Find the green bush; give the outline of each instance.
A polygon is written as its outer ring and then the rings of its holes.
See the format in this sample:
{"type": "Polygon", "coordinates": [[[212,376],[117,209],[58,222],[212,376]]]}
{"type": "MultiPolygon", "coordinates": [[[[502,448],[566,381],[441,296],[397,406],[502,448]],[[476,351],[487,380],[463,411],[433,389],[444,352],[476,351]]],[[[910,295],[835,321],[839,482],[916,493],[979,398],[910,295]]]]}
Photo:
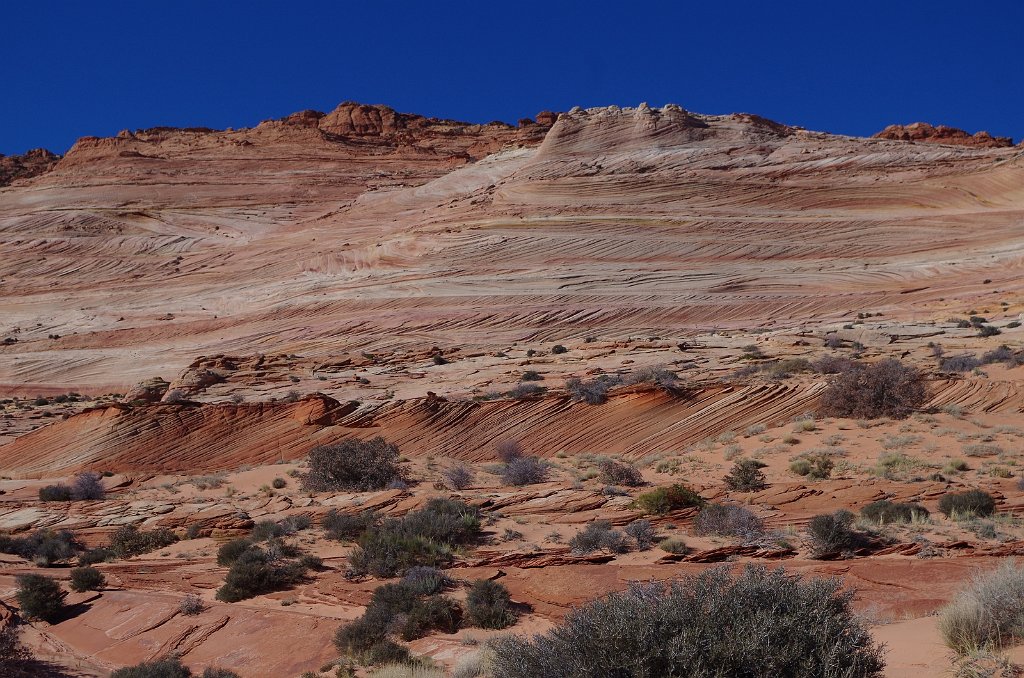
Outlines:
{"type": "Polygon", "coordinates": [[[117,558],[123,559],[150,552],[170,545],[178,541],[178,537],[171,531],[164,528],[148,531],[139,530],[135,525],[124,525],[116,530],[111,537],[109,549],[117,558]]]}
{"type": "Polygon", "coordinates": [[[98,590],[104,586],[106,582],[105,576],[100,571],[93,567],[89,566],[74,568],[70,571],[70,584],[73,591],[82,592],[90,590],[98,590]]]}
{"type": "Polygon", "coordinates": [[[693,507],[702,507],[706,502],[697,492],[679,483],[666,487],[659,487],[649,492],[640,495],[637,499],[637,505],[643,510],[648,513],[663,515],[676,510],[693,507]]]}
{"type": "Polygon", "coordinates": [[[16,596],[22,616],[28,619],[37,619],[49,622],[54,621],[64,608],[64,599],[67,594],[54,579],[41,575],[33,574],[17,575],[16,580],[18,587],[16,596]]]}
{"type": "Polygon", "coordinates": [[[806,579],[777,570],[749,566],[734,579],[728,567],[715,568],[668,583],[634,584],[626,592],[614,593],[571,611],[559,628],[531,639],[509,635],[492,640],[494,678],[575,678],[583,676],[684,676],[688,678],[759,677],[812,678],[874,678],[882,675],[883,653],[852,609],[853,593],[842,591],[842,583],[835,579],[806,579]]]}
{"type": "Polygon", "coordinates": [[[25,537],[14,537],[7,535],[0,535],[0,552],[16,555],[32,561],[37,565],[44,567],[49,567],[60,562],[69,560],[75,556],[80,546],[73,533],[67,530],[55,531],[44,528],[36,531],[25,537]]]}
{"type": "Polygon", "coordinates": [[[451,561],[454,548],[467,544],[476,539],[480,530],[479,510],[456,500],[436,498],[429,501],[422,510],[414,511],[399,519],[389,519],[369,529],[359,538],[358,547],[349,555],[350,569],[355,574],[370,574],[382,578],[393,577],[416,565],[441,566],[451,561]]]}
{"type": "Polygon", "coordinates": [[[286,588],[300,582],[306,575],[306,568],[302,563],[273,557],[266,551],[253,545],[237,557],[231,565],[225,578],[225,582],[216,593],[216,599],[226,602],[236,602],[266,593],[286,588]]]}
{"type": "Polygon", "coordinates": [[[897,503],[886,500],[879,500],[869,504],[861,509],[861,516],[865,519],[879,524],[894,523],[911,523],[916,519],[920,520],[928,517],[929,511],[918,503],[897,503]]]}
{"type": "Polygon", "coordinates": [[[249,539],[243,538],[238,538],[225,543],[219,547],[217,555],[217,564],[223,567],[230,567],[236,560],[253,547],[253,543],[249,539]]]}
{"type": "Polygon", "coordinates": [[[939,501],[938,508],[945,516],[957,519],[976,517],[986,517],[995,512],[995,499],[988,493],[977,488],[963,492],[946,494],[939,501]]]}
{"type": "Polygon", "coordinates": [[[380,437],[366,441],[350,439],[336,444],[316,447],[311,452],[309,458],[309,472],[302,476],[303,488],[310,491],[367,491],[384,489],[392,482],[403,479],[403,473],[398,463],[400,457],[398,448],[380,437]]]}
{"type": "Polygon", "coordinates": [[[514,624],[517,616],[512,606],[510,595],[506,587],[498,582],[490,580],[477,580],[471,587],[467,595],[466,601],[467,621],[475,626],[488,629],[502,629],[514,624]]]}
{"type": "Polygon", "coordinates": [[[751,492],[763,490],[767,487],[765,476],[761,469],[766,467],[766,464],[758,460],[745,458],[736,461],[729,474],[724,478],[726,486],[730,489],[742,492],[751,492]]]}

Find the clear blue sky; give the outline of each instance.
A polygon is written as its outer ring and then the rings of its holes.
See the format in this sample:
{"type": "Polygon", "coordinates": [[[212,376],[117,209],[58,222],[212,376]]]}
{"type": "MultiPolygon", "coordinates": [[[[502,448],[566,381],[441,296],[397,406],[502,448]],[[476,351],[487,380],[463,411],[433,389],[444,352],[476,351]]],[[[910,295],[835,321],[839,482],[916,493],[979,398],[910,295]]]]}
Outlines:
{"type": "Polygon", "coordinates": [[[240,127],[307,108],[329,110],[343,100],[388,104],[401,111],[482,122],[498,119],[511,122],[544,109],[565,110],[573,106],[675,102],[690,110],[707,113],[750,112],[811,129],[868,135],[893,122],[929,121],[1021,139],[1024,132],[1024,1],[972,2],[889,0],[606,2],[602,0],[513,2],[293,1],[221,1],[3,0],[0,4],[0,153],[10,154],[41,146],[62,153],[79,137],[158,125],[240,127]]]}

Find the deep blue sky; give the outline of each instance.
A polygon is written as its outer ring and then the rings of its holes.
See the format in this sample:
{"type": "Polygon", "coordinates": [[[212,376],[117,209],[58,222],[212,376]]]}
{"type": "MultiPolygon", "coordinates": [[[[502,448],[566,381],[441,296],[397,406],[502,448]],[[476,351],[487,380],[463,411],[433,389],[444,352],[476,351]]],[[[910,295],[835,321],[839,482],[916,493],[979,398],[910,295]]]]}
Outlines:
{"type": "Polygon", "coordinates": [[[1024,1],[879,1],[871,0],[647,2],[441,2],[215,1],[1,0],[0,5],[0,153],[10,154],[41,146],[62,153],[79,137],[158,125],[240,127],[307,108],[329,110],[343,100],[388,104],[401,111],[482,122],[499,119],[511,122],[542,110],[599,105],[675,102],[690,110],[707,113],[750,112],[813,129],[867,135],[895,122],[929,121],[1018,138],[1024,137],[1024,1]]]}

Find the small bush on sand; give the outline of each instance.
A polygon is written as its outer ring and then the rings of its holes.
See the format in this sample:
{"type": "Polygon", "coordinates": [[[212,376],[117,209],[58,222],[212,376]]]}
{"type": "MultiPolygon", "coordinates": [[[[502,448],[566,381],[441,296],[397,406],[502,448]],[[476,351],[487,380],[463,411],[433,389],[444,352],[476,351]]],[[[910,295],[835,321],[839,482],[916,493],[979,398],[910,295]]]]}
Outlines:
{"type": "Polygon", "coordinates": [[[419,595],[430,595],[438,593],[454,585],[454,581],[438,568],[427,566],[415,566],[408,569],[402,578],[401,583],[419,595]]]}
{"type": "Polygon", "coordinates": [[[301,563],[277,557],[268,550],[253,546],[238,557],[231,565],[225,579],[225,583],[216,593],[216,599],[226,602],[236,602],[266,593],[286,588],[301,581],[306,576],[306,568],[301,563]]]}
{"type": "Polygon", "coordinates": [[[59,501],[71,501],[74,497],[72,490],[69,486],[61,483],[45,486],[38,491],[39,500],[44,502],[59,501]]]}
{"type": "Polygon", "coordinates": [[[638,519],[629,523],[624,530],[626,534],[634,539],[638,550],[646,550],[652,546],[656,538],[656,531],[652,523],[645,519],[638,519]]]}
{"type": "Polygon", "coordinates": [[[332,509],[324,516],[322,524],[327,538],[339,541],[348,542],[355,541],[364,533],[371,528],[379,524],[381,519],[375,511],[364,511],[354,514],[340,513],[336,509],[332,509]]]}
{"type": "Polygon", "coordinates": [[[712,535],[740,538],[746,541],[755,541],[764,535],[765,530],[763,521],[749,509],[733,504],[709,504],[703,508],[694,520],[694,533],[701,536],[712,535]]]}
{"type": "Polygon", "coordinates": [[[599,379],[584,381],[578,378],[571,378],[566,380],[565,387],[571,397],[575,400],[584,402],[591,405],[598,405],[606,402],[609,385],[605,380],[599,379]]]}
{"type": "Polygon", "coordinates": [[[640,471],[633,466],[611,460],[603,460],[599,466],[600,478],[602,482],[614,485],[621,485],[629,487],[636,487],[642,485],[644,481],[640,471]]]}
{"type": "Polygon", "coordinates": [[[926,508],[916,503],[892,502],[888,500],[878,500],[869,504],[861,509],[861,516],[866,520],[880,524],[903,523],[911,523],[917,520],[927,519],[929,512],[926,508]]]}
{"type": "Polygon", "coordinates": [[[667,487],[660,487],[640,495],[637,499],[637,505],[647,513],[662,515],[674,511],[686,508],[703,506],[705,501],[698,493],[686,486],[678,483],[667,487]]]}
{"type": "Polygon", "coordinates": [[[302,476],[302,487],[309,491],[367,491],[384,489],[392,482],[404,478],[399,464],[399,448],[378,437],[367,441],[351,439],[332,445],[319,446],[311,451],[309,458],[309,472],[302,476]]]}
{"type": "Polygon", "coordinates": [[[194,616],[199,614],[205,610],[205,605],[201,597],[193,592],[183,597],[179,604],[179,609],[180,613],[186,616],[194,616]]]}
{"type": "Polygon", "coordinates": [[[502,629],[514,624],[517,616],[512,607],[511,599],[507,588],[501,583],[490,580],[477,580],[471,587],[467,594],[466,601],[467,621],[474,626],[489,629],[502,629]]]}
{"type": "Polygon", "coordinates": [[[471,486],[475,478],[473,471],[467,465],[460,463],[456,463],[442,471],[442,478],[446,487],[455,490],[461,490],[471,486]]]}
{"type": "Polygon", "coordinates": [[[0,535],[0,552],[19,556],[31,561],[41,567],[49,567],[61,562],[69,560],[74,557],[80,546],[72,532],[66,530],[54,531],[45,528],[36,531],[25,537],[14,537],[7,535],[0,535]]]}
{"type": "Polygon", "coordinates": [[[765,489],[767,484],[762,468],[766,467],[766,463],[753,459],[741,459],[736,461],[730,472],[724,479],[726,486],[733,490],[743,492],[753,492],[765,489]]]}
{"type": "Polygon", "coordinates": [[[77,500],[90,500],[94,501],[103,499],[105,495],[105,490],[101,481],[101,474],[93,472],[84,472],[77,475],[74,480],[71,487],[73,498],[77,500]]]}
{"type": "Polygon", "coordinates": [[[64,608],[64,599],[67,594],[54,579],[41,575],[33,574],[17,575],[16,580],[18,587],[16,596],[22,616],[28,619],[36,619],[49,622],[53,622],[64,608]]]}
{"type": "Polygon", "coordinates": [[[887,359],[870,365],[855,363],[837,375],[822,394],[820,401],[821,410],[827,416],[868,419],[881,417],[904,418],[924,404],[927,398],[927,392],[920,372],[914,367],[905,365],[894,359],[887,359]]]}
{"type": "Polygon", "coordinates": [[[578,676],[685,676],[689,678],[719,678],[723,676],[783,676],[787,678],[876,678],[884,669],[883,653],[852,609],[853,592],[844,591],[838,579],[806,579],[777,570],[749,566],[735,578],[727,567],[715,568],[668,583],[634,584],[625,592],[611,594],[570,611],[562,625],[549,633],[532,637],[506,636],[492,640],[494,678],[574,678],[578,676]]]}
{"type": "Polygon", "coordinates": [[[812,558],[824,558],[836,556],[852,548],[855,544],[856,534],[852,528],[854,516],[851,512],[844,510],[839,510],[833,513],[816,515],[810,521],[807,528],[812,558]]]}
{"type": "Polygon", "coordinates": [[[223,567],[230,567],[239,557],[253,546],[252,542],[246,538],[238,538],[225,543],[218,548],[217,559],[217,564],[223,567]]]}
{"type": "Polygon", "coordinates": [[[277,477],[273,479],[271,484],[272,488],[277,490],[284,489],[287,485],[287,481],[283,478],[277,477]]]}
{"type": "Polygon", "coordinates": [[[1024,570],[1017,561],[1005,561],[999,568],[978,576],[944,608],[939,612],[939,628],[948,647],[962,655],[982,650],[998,650],[1024,640],[1024,570]]]}
{"type": "Polygon", "coordinates": [[[525,456],[525,452],[522,446],[518,441],[512,440],[505,440],[498,443],[495,447],[496,455],[501,462],[507,464],[514,460],[525,456]]]}
{"type": "Polygon", "coordinates": [[[977,488],[962,492],[945,494],[939,501],[938,508],[947,518],[960,519],[978,517],[987,517],[995,511],[995,499],[988,493],[977,488]]]}
{"type": "Polygon", "coordinates": [[[515,486],[521,486],[546,482],[548,475],[548,464],[536,457],[519,457],[507,463],[501,473],[501,477],[504,483],[515,486]]]}
{"type": "Polygon", "coordinates": [[[178,541],[177,536],[170,530],[163,528],[147,531],[139,530],[135,525],[126,525],[119,528],[111,537],[109,549],[117,558],[127,558],[145,553],[165,547],[178,541]]]}
{"type": "Polygon", "coordinates": [[[74,568],[70,571],[70,585],[72,589],[77,592],[93,591],[101,589],[106,583],[105,577],[100,571],[93,567],[89,566],[74,568]]]}
{"type": "Polygon", "coordinates": [[[429,501],[423,509],[411,512],[399,519],[388,519],[364,532],[358,541],[358,547],[350,554],[349,565],[351,572],[356,575],[369,574],[382,578],[396,576],[417,565],[440,566],[451,562],[454,548],[468,544],[477,538],[480,530],[479,510],[456,500],[435,498],[429,501]]]}
{"type": "Polygon", "coordinates": [[[574,554],[586,554],[603,549],[615,553],[624,553],[628,551],[627,541],[623,533],[613,529],[608,521],[599,520],[588,523],[585,528],[570,539],[569,545],[574,554]]]}

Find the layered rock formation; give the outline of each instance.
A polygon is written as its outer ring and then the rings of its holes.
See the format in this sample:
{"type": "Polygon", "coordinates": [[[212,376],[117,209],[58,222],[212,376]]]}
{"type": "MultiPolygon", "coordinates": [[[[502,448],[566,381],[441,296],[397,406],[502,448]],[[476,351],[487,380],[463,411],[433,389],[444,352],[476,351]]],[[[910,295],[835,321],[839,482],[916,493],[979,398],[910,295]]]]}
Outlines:
{"type": "Polygon", "coordinates": [[[968,146],[974,147],[991,148],[1009,147],[1013,145],[1013,140],[1009,137],[994,137],[984,130],[971,134],[961,129],[942,125],[934,126],[927,123],[918,122],[907,125],[891,125],[874,135],[875,138],[968,146]]]}

